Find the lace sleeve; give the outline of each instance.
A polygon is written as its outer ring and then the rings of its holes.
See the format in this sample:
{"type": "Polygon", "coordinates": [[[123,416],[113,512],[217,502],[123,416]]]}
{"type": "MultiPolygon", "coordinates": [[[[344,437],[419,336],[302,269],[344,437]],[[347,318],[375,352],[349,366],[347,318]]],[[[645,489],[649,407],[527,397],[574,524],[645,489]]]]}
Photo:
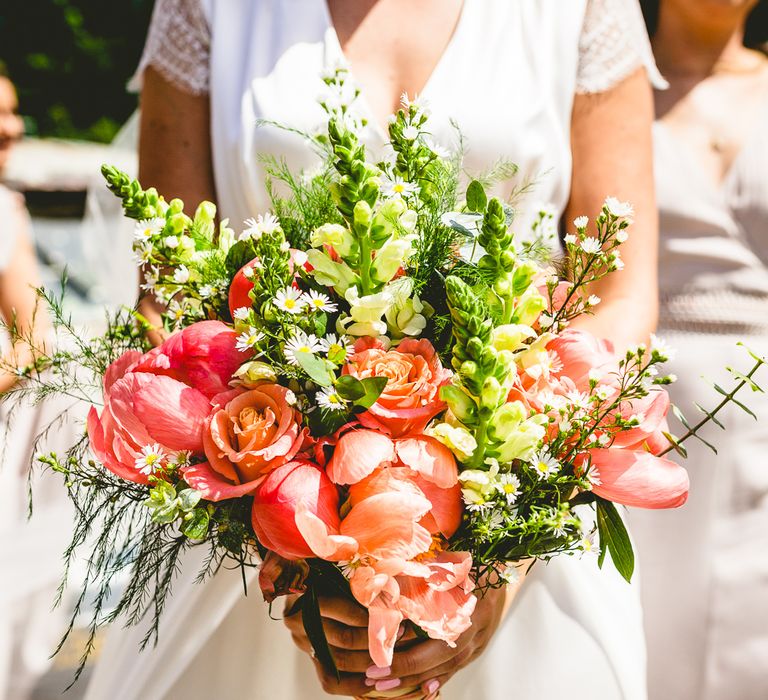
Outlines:
{"type": "Polygon", "coordinates": [[[129,88],[140,90],[144,70],[151,65],[165,78],[181,90],[197,95],[208,93],[209,83],[210,29],[200,0],[156,0],[154,9],[142,57],[139,66],[130,83],[129,88]]]}
{"type": "Polygon", "coordinates": [[[576,90],[580,94],[604,92],[614,87],[638,68],[644,66],[653,85],[658,88],[665,88],[667,84],[656,67],[638,0],[587,0],[587,7],[579,45],[579,61],[576,90]]]}

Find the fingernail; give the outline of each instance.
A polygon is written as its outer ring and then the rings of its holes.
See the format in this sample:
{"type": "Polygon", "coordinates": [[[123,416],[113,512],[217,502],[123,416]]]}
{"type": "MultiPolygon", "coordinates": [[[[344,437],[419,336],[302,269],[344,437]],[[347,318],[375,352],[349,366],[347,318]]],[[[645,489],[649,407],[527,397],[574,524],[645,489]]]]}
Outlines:
{"type": "Polygon", "coordinates": [[[432,695],[438,690],[440,686],[440,682],[436,679],[432,679],[425,684],[424,688],[427,695],[432,695]]]}
{"type": "Polygon", "coordinates": [[[390,675],[391,671],[391,667],[379,667],[374,664],[367,669],[366,674],[367,678],[377,679],[381,679],[385,678],[390,675]]]}
{"type": "Polygon", "coordinates": [[[364,684],[369,687],[371,687],[375,685],[376,681],[372,679],[368,678],[367,677],[364,681],[364,684]]]}
{"type": "Polygon", "coordinates": [[[391,690],[398,687],[401,683],[401,681],[398,677],[393,679],[382,680],[375,682],[375,689],[380,692],[391,690]]]}
{"type": "Polygon", "coordinates": [[[398,631],[396,639],[399,641],[403,636],[405,634],[406,628],[404,624],[401,624],[398,629],[398,631]]]}

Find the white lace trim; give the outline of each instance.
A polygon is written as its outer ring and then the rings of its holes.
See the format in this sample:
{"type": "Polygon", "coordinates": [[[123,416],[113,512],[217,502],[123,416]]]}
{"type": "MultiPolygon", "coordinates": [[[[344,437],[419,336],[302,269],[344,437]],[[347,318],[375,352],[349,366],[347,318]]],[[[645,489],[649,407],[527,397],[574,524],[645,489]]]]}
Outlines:
{"type": "MultiPolygon", "coordinates": [[[[579,44],[579,59],[576,92],[581,94],[605,92],[615,86],[641,66],[645,67],[654,86],[660,89],[667,86],[656,66],[637,0],[587,0],[587,7],[579,44]]],[[[177,87],[193,94],[207,94],[209,86],[210,29],[201,4],[201,0],[157,0],[140,65],[130,84],[132,89],[140,89],[143,72],[149,64],[177,87]]]]}
{"type": "Polygon", "coordinates": [[[207,94],[209,90],[210,29],[201,4],[200,0],[156,0],[151,22],[140,64],[129,85],[131,89],[140,90],[144,71],[150,65],[175,86],[182,90],[195,95],[207,94]]]}
{"type": "Polygon", "coordinates": [[[653,85],[659,89],[668,86],[656,66],[638,2],[634,0],[588,0],[586,12],[579,44],[579,63],[577,77],[576,92],[580,94],[598,93],[610,90],[643,65],[653,85]]]}

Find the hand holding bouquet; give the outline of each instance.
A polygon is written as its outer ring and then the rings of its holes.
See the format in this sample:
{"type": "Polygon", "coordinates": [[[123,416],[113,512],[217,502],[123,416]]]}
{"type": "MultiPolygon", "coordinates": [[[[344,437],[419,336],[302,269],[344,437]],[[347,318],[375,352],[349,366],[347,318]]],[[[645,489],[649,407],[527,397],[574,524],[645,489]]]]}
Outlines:
{"type": "MultiPolygon", "coordinates": [[[[553,215],[541,210],[528,235],[513,232],[515,208],[486,195],[486,186],[476,179],[460,194],[461,153],[446,154],[428,138],[428,114],[418,103],[406,100],[390,125],[391,156],[378,163],[368,162],[355,117],[342,100],[327,101],[328,132],[312,141],[326,159],[317,173],[296,178],[277,160],[267,167],[290,195],[274,195],[274,212],[249,221],[238,238],[225,221],[215,226],[215,206],[204,202],[190,219],[179,200],[169,202],[110,167],[103,170],[111,189],[122,199],[126,214],[137,220],[135,252],[145,274],[144,289],[168,307],[163,322],[171,335],[155,349],[145,341],[146,322],[133,311],[115,317],[105,335],[40,359],[52,374],[35,378],[38,387],[83,395],[83,371],[102,382],[103,404],[88,415],[88,438],[64,455],[44,459],[65,477],[81,516],[71,551],[95,535],[88,582],[98,584],[97,613],[117,572],[129,570],[129,582],[112,616],[125,614],[132,623],[153,608],[155,632],[180,554],[189,546],[210,548],[204,578],[230,559],[242,567],[259,566],[259,583],[267,601],[289,593],[301,595],[295,605],[319,662],[336,672],[317,601],[325,595],[347,596],[367,610],[367,648],[374,665],[388,667],[403,629],[452,645],[472,624],[478,595],[516,580],[520,564],[562,555],[594,555],[601,566],[606,555],[629,581],[634,563],[630,541],[615,504],[654,508],[678,507],[687,499],[688,474],[664,454],[685,450],[666,425],[670,404],[664,385],[673,380],[658,370],[668,351],[656,343],[616,353],[611,344],[567,325],[599,304],[589,284],[623,267],[619,251],[631,223],[632,208],[609,197],[593,224],[581,216],[565,239],[564,259],[553,260],[553,215]]],[[[343,71],[326,77],[328,89],[346,96],[343,71]]],[[[747,384],[762,360],[756,364],[711,416],[747,384]]],[[[54,314],[66,331],[66,321],[54,302],[54,314]]]]}

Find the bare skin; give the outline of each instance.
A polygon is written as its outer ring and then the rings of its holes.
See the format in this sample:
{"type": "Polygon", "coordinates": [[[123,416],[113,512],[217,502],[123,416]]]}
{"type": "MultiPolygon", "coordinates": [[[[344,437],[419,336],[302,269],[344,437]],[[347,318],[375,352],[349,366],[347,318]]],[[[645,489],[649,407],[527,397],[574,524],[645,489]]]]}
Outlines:
{"type": "MultiPolygon", "coordinates": [[[[595,286],[594,292],[604,299],[597,314],[579,324],[622,346],[645,339],[655,326],[657,308],[655,280],[657,233],[651,154],[652,95],[645,71],[639,70],[616,87],[599,95],[577,95],[572,116],[573,184],[566,220],[584,213],[598,212],[607,194],[632,201],[636,214],[631,239],[622,247],[626,269],[595,286]]],[[[461,14],[461,0],[426,0],[416,4],[403,0],[329,0],[328,5],[344,53],[371,109],[382,124],[397,105],[403,92],[420,93],[449,42],[461,14]],[[368,50],[375,43],[377,52],[368,50]]],[[[203,199],[215,200],[209,125],[210,106],[207,96],[194,96],[181,92],[150,67],[145,74],[140,149],[140,177],[145,186],[151,185],[192,205],[203,199]]],[[[472,627],[452,650],[442,642],[401,640],[409,643],[396,650],[390,677],[401,677],[401,688],[419,684],[435,679],[443,682],[483,652],[520,586],[487,595],[478,604],[472,627]]],[[[360,609],[346,601],[325,600],[321,608],[345,673],[341,684],[318,668],[318,674],[326,691],[343,695],[369,693],[364,674],[369,665],[363,631],[366,623],[360,609]]],[[[310,649],[298,617],[286,620],[300,649],[310,649]]]]}
{"type": "MultiPolygon", "coordinates": [[[[40,284],[36,258],[27,228],[27,220],[20,205],[2,213],[5,225],[14,228],[17,234],[15,245],[8,266],[0,275],[0,316],[7,323],[14,322],[19,333],[25,336],[31,333],[39,343],[48,324],[43,314],[36,314],[37,297],[34,288],[40,284]]],[[[6,164],[13,146],[23,133],[23,125],[17,113],[18,105],[15,87],[6,77],[0,77],[0,173],[6,164]]],[[[32,361],[33,355],[24,342],[18,342],[2,358],[2,364],[17,367],[25,366],[32,361]]],[[[18,377],[15,373],[0,368],[0,393],[6,392],[16,384],[18,377]]]]}
{"type": "Polygon", "coordinates": [[[768,56],[743,46],[745,20],[758,0],[661,0],[658,30],[652,41],[658,65],[670,83],[670,89],[656,93],[656,115],[687,149],[692,157],[715,186],[721,184],[744,145],[744,140],[757,128],[762,106],[768,94],[768,56]]]}

